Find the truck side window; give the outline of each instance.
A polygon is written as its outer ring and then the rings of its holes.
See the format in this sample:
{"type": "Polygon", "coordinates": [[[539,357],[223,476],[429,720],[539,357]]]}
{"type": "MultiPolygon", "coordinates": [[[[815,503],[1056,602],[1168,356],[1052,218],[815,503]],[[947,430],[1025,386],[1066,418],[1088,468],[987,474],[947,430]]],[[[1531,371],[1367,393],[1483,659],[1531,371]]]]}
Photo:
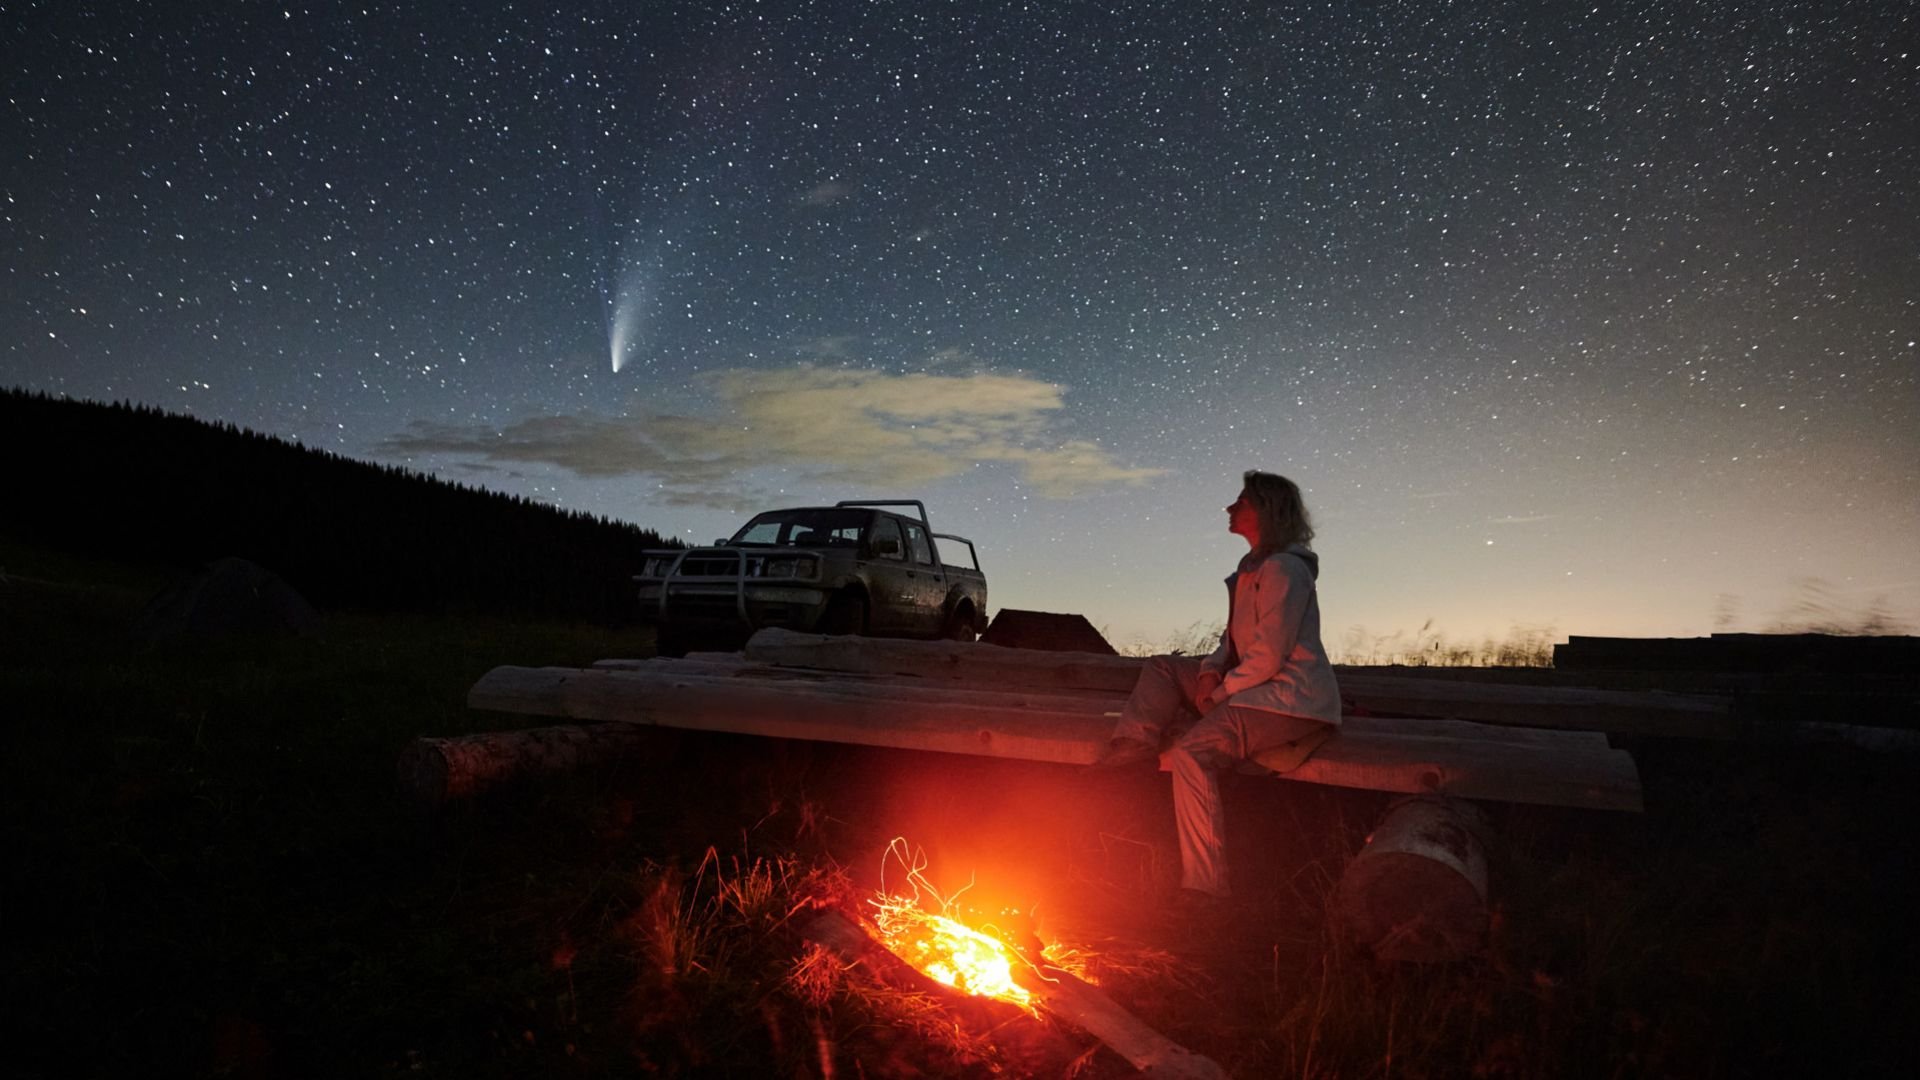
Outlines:
{"type": "Polygon", "coordinates": [[[917,564],[932,565],[934,561],[930,544],[927,535],[921,526],[908,522],[906,527],[913,560],[917,564]]]}
{"type": "Polygon", "coordinates": [[[881,557],[891,559],[904,559],[905,549],[897,522],[890,518],[880,517],[869,534],[873,551],[881,557]],[[892,551],[886,554],[881,551],[889,540],[892,544],[892,551]]]}
{"type": "Polygon", "coordinates": [[[757,544],[770,545],[778,543],[782,525],[777,519],[770,521],[756,521],[740,534],[736,542],[744,544],[757,544]]]}

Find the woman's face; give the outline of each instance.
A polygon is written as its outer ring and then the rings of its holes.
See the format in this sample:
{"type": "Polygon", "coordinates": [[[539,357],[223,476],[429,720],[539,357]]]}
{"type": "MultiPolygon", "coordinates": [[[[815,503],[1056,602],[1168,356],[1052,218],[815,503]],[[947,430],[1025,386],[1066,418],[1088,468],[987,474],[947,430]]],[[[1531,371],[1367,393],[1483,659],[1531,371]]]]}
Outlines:
{"type": "Polygon", "coordinates": [[[1258,514],[1244,488],[1234,502],[1226,508],[1229,518],[1229,531],[1255,542],[1258,541],[1259,525],[1258,514]]]}

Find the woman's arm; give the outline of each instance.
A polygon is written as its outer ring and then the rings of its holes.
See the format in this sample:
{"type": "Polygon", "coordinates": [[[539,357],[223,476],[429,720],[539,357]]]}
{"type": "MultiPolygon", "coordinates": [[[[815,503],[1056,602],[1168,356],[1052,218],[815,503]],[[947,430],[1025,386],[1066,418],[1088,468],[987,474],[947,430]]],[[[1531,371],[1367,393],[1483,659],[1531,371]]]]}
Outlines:
{"type": "Polygon", "coordinates": [[[1282,554],[1262,560],[1254,582],[1254,624],[1251,642],[1247,643],[1236,667],[1225,674],[1219,695],[1224,698],[1271,680],[1279,673],[1293,652],[1313,594],[1314,584],[1312,573],[1304,561],[1296,556],[1282,554]]]}

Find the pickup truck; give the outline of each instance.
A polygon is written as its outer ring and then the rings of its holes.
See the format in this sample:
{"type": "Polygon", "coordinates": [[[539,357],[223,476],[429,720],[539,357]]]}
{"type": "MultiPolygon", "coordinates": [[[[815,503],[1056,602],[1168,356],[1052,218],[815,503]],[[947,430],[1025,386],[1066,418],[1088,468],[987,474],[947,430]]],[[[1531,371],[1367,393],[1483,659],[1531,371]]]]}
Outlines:
{"type": "Polygon", "coordinates": [[[986,624],[987,584],[971,540],[932,532],[924,505],[918,500],[845,500],[830,506],[763,511],[714,547],[645,551],[643,571],[635,576],[642,621],[656,625],[658,655],[681,656],[697,642],[737,642],[759,629],[772,626],[819,633],[973,640],[986,624]],[[887,509],[912,507],[914,515],[887,509]]]}

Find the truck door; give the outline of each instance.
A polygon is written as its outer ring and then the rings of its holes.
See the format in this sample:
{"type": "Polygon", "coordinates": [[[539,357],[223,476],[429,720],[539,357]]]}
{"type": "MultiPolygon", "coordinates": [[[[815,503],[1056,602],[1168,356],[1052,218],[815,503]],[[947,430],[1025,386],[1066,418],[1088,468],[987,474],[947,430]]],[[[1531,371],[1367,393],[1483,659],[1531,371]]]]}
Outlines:
{"type": "Polygon", "coordinates": [[[947,589],[945,577],[935,557],[930,538],[922,525],[906,519],[902,524],[906,531],[910,565],[908,572],[915,596],[913,630],[924,633],[937,633],[942,625],[947,589]]]}
{"type": "Polygon", "coordinates": [[[868,536],[868,577],[870,589],[869,629],[876,632],[903,632],[917,629],[916,608],[918,601],[907,544],[896,519],[884,513],[877,515],[868,536]]]}

